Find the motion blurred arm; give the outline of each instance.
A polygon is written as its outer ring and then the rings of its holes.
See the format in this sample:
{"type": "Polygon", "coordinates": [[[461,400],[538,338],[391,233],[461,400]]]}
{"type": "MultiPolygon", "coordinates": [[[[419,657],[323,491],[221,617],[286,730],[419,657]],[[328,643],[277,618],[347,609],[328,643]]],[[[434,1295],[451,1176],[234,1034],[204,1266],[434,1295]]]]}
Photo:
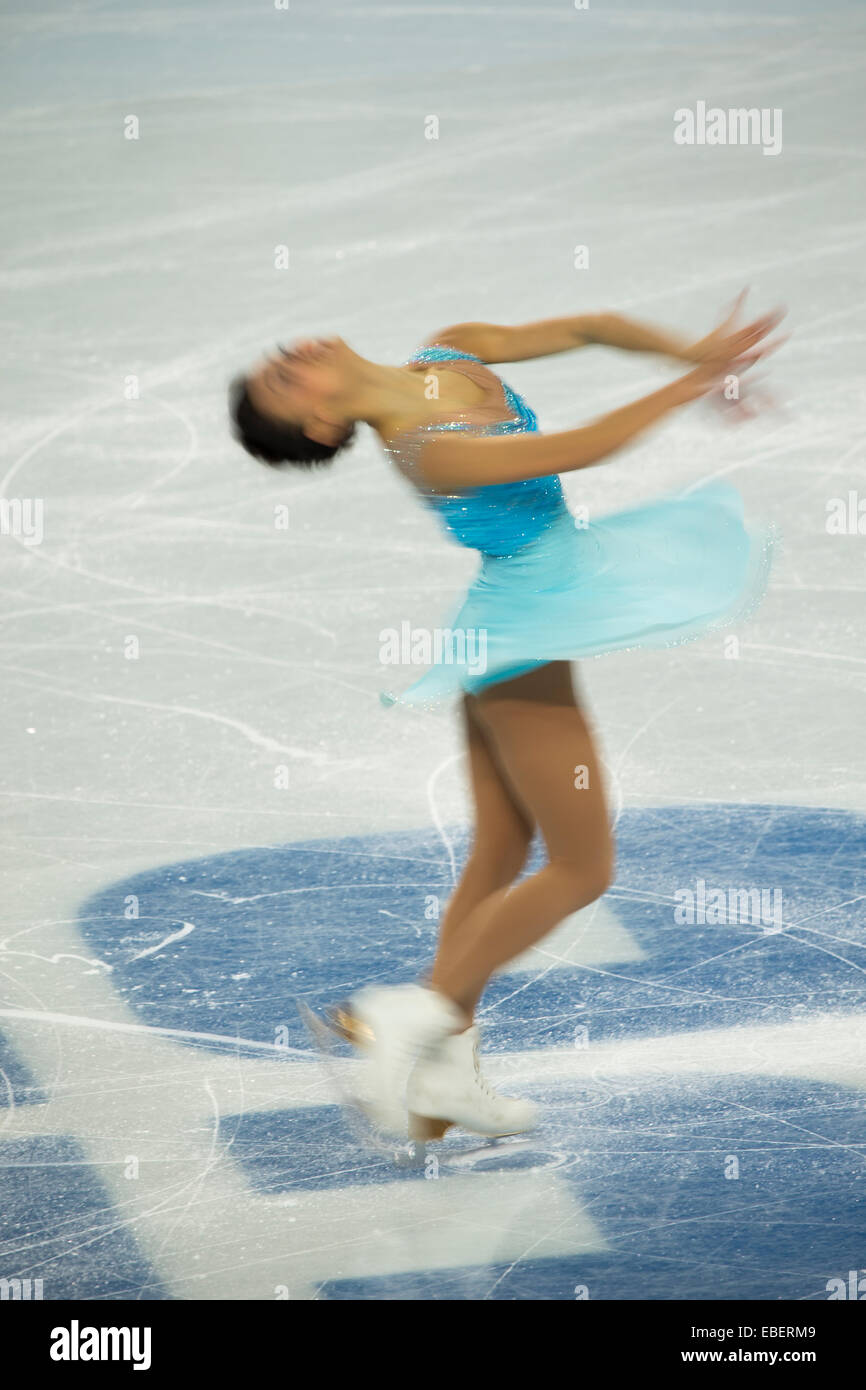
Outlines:
{"type": "Polygon", "coordinates": [[[430,340],[430,344],[452,347],[459,351],[467,352],[489,363],[517,361],[547,356],[596,344],[633,352],[655,353],[679,360],[697,362],[701,360],[701,342],[691,343],[665,330],[646,325],[612,311],[547,319],[514,326],[474,322],[457,324],[443,330],[430,340]]]}
{"type": "Polygon", "coordinates": [[[417,464],[426,486],[441,492],[523,480],[582,469],[607,458],[657,422],[670,411],[707,392],[713,377],[698,367],[693,372],[640,399],[607,414],[587,426],[551,433],[530,432],[506,436],[461,438],[452,433],[438,435],[425,443],[417,464]]]}

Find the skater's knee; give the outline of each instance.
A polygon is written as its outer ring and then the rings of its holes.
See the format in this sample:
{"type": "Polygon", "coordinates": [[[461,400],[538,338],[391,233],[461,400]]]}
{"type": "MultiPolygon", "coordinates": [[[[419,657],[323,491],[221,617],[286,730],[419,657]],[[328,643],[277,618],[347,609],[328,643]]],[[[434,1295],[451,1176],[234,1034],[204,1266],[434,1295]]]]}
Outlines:
{"type": "Polygon", "coordinates": [[[472,847],[468,867],[483,875],[496,887],[505,887],[517,878],[525,865],[533,834],[528,830],[524,832],[515,832],[506,836],[477,835],[472,847]]]}
{"type": "Polygon", "coordinates": [[[582,854],[552,858],[549,863],[558,870],[565,910],[569,912],[576,911],[601,897],[611,887],[615,877],[615,861],[613,847],[602,846],[591,856],[582,854]]]}

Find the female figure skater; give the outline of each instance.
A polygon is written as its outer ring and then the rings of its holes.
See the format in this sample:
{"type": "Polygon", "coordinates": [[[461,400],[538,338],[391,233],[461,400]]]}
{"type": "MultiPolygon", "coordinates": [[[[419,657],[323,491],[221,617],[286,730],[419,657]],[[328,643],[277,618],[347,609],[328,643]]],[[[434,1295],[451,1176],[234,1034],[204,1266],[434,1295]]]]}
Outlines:
{"type": "Polygon", "coordinates": [[[475,815],[472,850],[444,917],[432,974],[423,984],[359,989],[338,1018],[344,1032],[369,1057],[367,1110],[380,1128],[404,1137],[437,1138],[452,1124],[489,1136],[531,1129],[537,1116],[530,1102],[497,1095],[480,1070],[474,1011],[491,975],[607,890],[613,879],[614,857],[601,772],[590,730],[573,688],[569,659],[604,651],[681,642],[742,613],[760,594],[769,564],[770,537],[745,530],[739,493],[717,482],[601,519],[581,530],[565,505],[559,475],[601,462],[667,415],[741,373],[766,351],[778,313],[737,326],[741,297],[731,315],[695,345],[613,314],[580,315],[509,327],[471,322],[444,329],[401,367],[382,366],[358,355],[340,338],[309,340],[279,351],[232,385],[232,412],[236,434],[249,453],[271,464],[328,463],[351,438],[358,420],[372,425],[389,456],[458,541],[481,552],[481,569],[450,629],[486,633],[487,669],[479,676],[458,659],[441,661],[393,701],[420,705],[460,691],[475,815]],[[485,365],[559,353],[592,343],[663,354],[692,365],[671,384],[579,428],[542,435],[528,405],[485,365]],[[547,864],[516,887],[536,826],[545,840],[547,864]]]}

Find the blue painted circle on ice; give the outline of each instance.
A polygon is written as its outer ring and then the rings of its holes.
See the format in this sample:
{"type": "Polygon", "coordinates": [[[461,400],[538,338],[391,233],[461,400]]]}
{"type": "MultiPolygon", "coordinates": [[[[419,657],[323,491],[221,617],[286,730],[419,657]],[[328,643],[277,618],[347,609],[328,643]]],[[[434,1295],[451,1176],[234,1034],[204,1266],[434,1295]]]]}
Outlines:
{"type": "MultiPolygon", "coordinates": [[[[725,805],[625,811],[618,827],[617,883],[604,900],[644,954],[618,970],[615,950],[601,968],[570,967],[521,978],[521,993],[507,975],[492,984],[484,999],[487,1046],[493,1050],[573,1045],[576,1026],[587,1025],[594,1043],[681,1030],[780,1022],[827,1010],[855,1010],[863,1004],[863,977],[844,941],[863,941],[861,896],[866,890],[866,818],[836,809],[725,805]],[[699,880],[711,889],[763,890],[770,928],[748,922],[676,924],[677,893],[698,890],[699,880]],[[773,905],[781,906],[782,934],[773,935],[773,905]]],[[[307,1046],[291,1000],[301,995],[313,1006],[338,999],[360,983],[409,981],[433,958],[438,912],[453,886],[449,858],[439,835],[431,830],[237,850],[155,869],[100,891],[82,910],[80,927],[94,953],[112,967],[112,983],[144,1023],[272,1043],[279,1027],[288,1027],[290,1043],[307,1046]]],[[[459,863],[466,851],[464,831],[449,832],[459,863]]]]}
{"type": "MultiPolygon", "coordinates": [[[[765,1074],[639,1073],[522,1087],[543,1103],[545,1122],[532,1140],[473,1152],[474,1141],[448,1140],[438,1150],[441,1176],[535,1171],[565,1184],[607,1242],[608,1251],[414,1274],[328,1283],[331,1298],[573,1298],[576,1286],[588,1285],[591,1298],[827,1298],[826,1280],[844,1276],[864,1258],[857,1213],[864,1158],[863,1095],[833,1081],[775,1075],[765,1074]],[[740,1177],[725,1178],[734,1157],[740,1177]]],[[[577,1028],[586,1028],[592,1049],[713,1030],[780,1025],[863,1012],[866,819],[838,810],[719,804],[627,811],[618,826],[618,880],[604,902],[639,949],[595,963],[504,975],[491,983],[484,1000],[485,1045],[491,1052],[573,1047],[577,1028]],[[764,890],[770,928],[749,921],[677,923],[677,895],[701,882],[706,890],[764,890]]],[[[189,1045],[221,1047],[237,1037],[268,1043],[285,1027],[290,1045],[309,1046],[292,1007],[296,995],[315,1005],[337,1000],[362,982],[411,980],[432,956],[439,908],[452,887],[449,856],[433,830],[242,850],[153,870],[99,892],[85,907],[80,925],[92,952],[113,967],[112,982],[142,1023],[199,1034],[189,1045]]],[[[347,1133],[338,1109],[315,1107],[232,1117],[232,1155],[252,1188],[268,1193],[423,1180],[425,1175],[375,1158],[346,1166],[347,1133]]],[[[462,832],[452,833],[458,864],[466,848],[462,832]]]]}

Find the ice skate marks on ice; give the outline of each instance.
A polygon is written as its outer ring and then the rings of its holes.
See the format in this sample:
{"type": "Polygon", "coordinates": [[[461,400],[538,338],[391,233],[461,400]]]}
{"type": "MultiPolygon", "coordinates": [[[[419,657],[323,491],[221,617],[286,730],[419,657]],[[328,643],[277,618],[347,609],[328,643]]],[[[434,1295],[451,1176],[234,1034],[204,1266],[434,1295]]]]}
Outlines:
{"type": "MultiPolygon", "coordinates": [[[[299,1064],[282,1060],[272,1079],[265,1059],[207,1056],[207,1035],[263,1039],[282,1021],[285,998],[340,999],[360,980],[404,981],[426,968],[435,944],[436,923],[421,917],[427,894],[448,892],[452,875],[434,830],[234,852],[167,866],[105,889],[86,905],[78,926],[90,948],[112,964],[111,985],[146,1028],[182,1028],[197,1065],[217,1089],[230,1162],[208,1172],[206,1195],[220,1175],[233,1173],[247,1183],[247,1201],[219,1205],[237,1240],[272,1235],[282,1214],[275,1269],[294,1291],[327,1281],[328,1297],[489,1296],[569,1297],[577,1279],[590,1280],[599,1297],[674,1297],[711,1287],[716,1297],[820,1297],[828,1274],[855,1261],[863,1094],[852,1089],[862,997],[862,898],[866,821],[845,810],[733,805],[626,810],[621,819],[618,882],[607,902],[638,949],[620,939],[605,962],[586,938],[527,972],[508,972],[491,983],[483,1014],[492,1081],[523,1086],[546,1106],[542,1143],[455,1144],[450,1135],[436,1151],[442,1183],[387,1159],[356,1162],[334,1103],[321,1104],[302,1022],[293,1009],[285,1037],[308,1051],[299,1064]],[[783,892],[782,930],[740,921],[680,926],[673,918],[677,890],[701,878],[712,888],[774,884],[783,892]],[[216,886],[240,904],[209,896],[197,932],[145,959],[130,960],[143,942],[117,933],[118,903],[127,891],[143,894],[163,919],[186,920],[189,893],[216,886]],[[559,1227],[561,1248],[528,1240],[525,1202],[536,1225],[559,1227]],[[590,1212],[609,1249],[588,1252],[580,1211],[590,1212]],[[721,1162],[729,1151],[741,1154],[744,1183],[723,1182],[721,1162]],[[324,1241],[333,1219],[351,1244],[324,1241]],[[261,887],[275,889],[281,911],[273,913],[261,887]],[[751,1252],[749,1262],[730,1257],[732,1246],[751,1252]]],[[[159,1258],[161,1275],[190,1274],[188,1232],[159,1258]]],[[[257,1260],[244,1266],[243,1288],[261,1289],[266,1266],[257,1260]]],[[[226,1297],[218,1260],[200,1287],[226,1297]]],[[[75,1132],[75,1116],[51,1114],[52,1127],[75,1132]]],[[[170,1068],[182,1079],[191,1060],[170,1068]]],[[[81,1267],[79,1289],[92,1277],[81,1267]]]]}

